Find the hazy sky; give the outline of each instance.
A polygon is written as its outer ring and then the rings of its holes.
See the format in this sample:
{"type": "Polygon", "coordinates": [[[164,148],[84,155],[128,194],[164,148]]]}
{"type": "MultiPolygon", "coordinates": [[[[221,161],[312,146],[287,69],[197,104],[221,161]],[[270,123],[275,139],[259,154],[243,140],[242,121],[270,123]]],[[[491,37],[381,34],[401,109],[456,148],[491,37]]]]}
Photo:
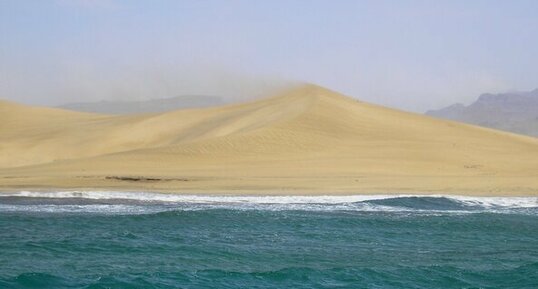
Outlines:
{"type": "Polygon", "coordinates": [[[53,105],[74,101],[109,99],[141,99],[167,97],[185,93],[235,95],[243,97],[276,83],[291,81],[312,82],[363,100],[419,112],[458,102],[468,103],[484,92],[501,92],[509,90],[529,90],[538,87],[538,1],[398,1],[278,0],[256,1],[168,1],[70,0],[46,1],[0,0],[0,97],[25,103],[53,105]]]}

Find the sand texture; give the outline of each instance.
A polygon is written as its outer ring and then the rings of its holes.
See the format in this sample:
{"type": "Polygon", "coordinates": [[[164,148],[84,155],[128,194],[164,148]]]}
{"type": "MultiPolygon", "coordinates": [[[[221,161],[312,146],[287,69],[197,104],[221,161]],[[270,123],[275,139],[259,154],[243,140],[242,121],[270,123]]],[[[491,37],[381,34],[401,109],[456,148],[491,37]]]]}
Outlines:
{"type": "Polygon", "coordinates": [[[247,103],[213,108],[181,110],[163,113],[113,116],[22,105],[0,100],[0,190],[108,190],[157,191],[185,193],[262,194],[358,194],[362,193],[508,195],[538,195],[538,139],[429,117],[382,107],[358,101],[314,85],[304,85],[269,98],[247,103]]]}

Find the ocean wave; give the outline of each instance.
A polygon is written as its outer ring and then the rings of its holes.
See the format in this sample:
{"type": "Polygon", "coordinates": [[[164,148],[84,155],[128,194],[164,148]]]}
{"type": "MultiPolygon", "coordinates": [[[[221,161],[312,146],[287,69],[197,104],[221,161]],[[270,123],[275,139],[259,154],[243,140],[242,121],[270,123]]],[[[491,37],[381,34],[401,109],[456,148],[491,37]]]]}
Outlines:
{"type": "Polygon", "coordinates": [[[481,197],[442,195],[352,195],[332,196],[328,195],[316,196],[251,196],[197,195],[188,195],[142,192],[84,191],[68,191],[46,192],[21,191],[19,192],[0,192],[0,212],[78,212],[120,214],[147,214],[171,211],[183,211],[217,209],[250,210],[270,210],[274,211],[291,210],[320,211],[398,212],[408,212],[438,214],[455,213],[459,214],[481,212],[515,213],[527,213],[538,214],[538,197],[481,197]]]}
{"type": "Polygon", "coordinates": [[[165,211],[162,208],[136,205],[123,205],[101,204],[78,204],[80,205],[66,204],[61,205],[41,204],[28,205],[18,204],[2,204],[0,199],[0,212],[17,212],[40,213],[89,213],[96,214],[129,215],[147,214],[158,213],[165,211]]]}

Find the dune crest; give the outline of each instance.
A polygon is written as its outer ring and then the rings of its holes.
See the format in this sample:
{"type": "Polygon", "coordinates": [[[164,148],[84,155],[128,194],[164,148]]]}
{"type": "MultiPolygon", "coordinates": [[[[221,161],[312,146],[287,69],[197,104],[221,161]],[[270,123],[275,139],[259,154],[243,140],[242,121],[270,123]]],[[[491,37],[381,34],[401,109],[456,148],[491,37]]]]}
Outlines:
{"type": "Polygon", "coordinates": [[[538,195],[538,139],[428,117],[364,103],[315,85],[306,85],[285,91],[273,97],[252,102],[213,108],[180,110],[165,113],[115,116],[75,112],[57,109],[29,107],[0,101],[0,188],[39,188],[141,190],[184,192],[289,194],[342,193],[438,193],[538,195]]]}

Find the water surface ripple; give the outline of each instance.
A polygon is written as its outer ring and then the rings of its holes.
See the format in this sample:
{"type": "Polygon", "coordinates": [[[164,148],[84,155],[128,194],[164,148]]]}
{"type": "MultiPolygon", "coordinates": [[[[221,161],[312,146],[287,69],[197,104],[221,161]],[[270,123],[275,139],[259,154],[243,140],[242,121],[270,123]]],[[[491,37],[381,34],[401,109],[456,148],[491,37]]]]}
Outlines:
{"type": "Polygon", "coordinates": [[[0,288],[538,288],[538,198],[482,198],[449,196],[370,196],[260,197],[184,196],[142,193],[94,192],[5,192],[0,194],[0,288]]]}

